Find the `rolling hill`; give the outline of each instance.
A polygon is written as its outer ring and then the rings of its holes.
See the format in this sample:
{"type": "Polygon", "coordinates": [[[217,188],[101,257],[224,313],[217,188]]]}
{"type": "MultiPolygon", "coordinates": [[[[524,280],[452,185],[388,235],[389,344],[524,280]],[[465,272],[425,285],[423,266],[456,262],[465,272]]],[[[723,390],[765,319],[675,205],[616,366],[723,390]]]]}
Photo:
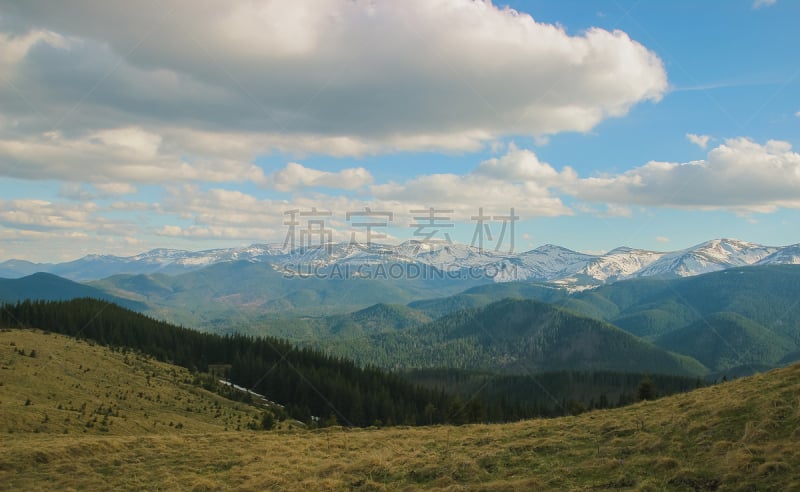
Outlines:
{"type": "Polygon", "coordinates": [[[416,301],[409,303],[409,307],[420,311],[433,318],[438,318],[456,311],[483,307],[494,302],[508,298],[517,299],[534,299],[546,302],[556,302],[568,296],[568,290],[551,284],[535,282],[505,282],[476,286],[452,296],[416,301]]]}
{"type": "Polygon", "coordinates": [[[225,398],[195,383],[195,376],[184,368],[163,363],[140,353],[115,351],[88,341],[40,331],[16,330],[0,330],[0,350],[2,393],[0,401],[0,428],[5,435],[18,434],[121,435],[169,434],[218,432],[245,428],[248,423],[259,422],[262,412],[257,407],[225,398]]]}
{"type": "Polygon", "coordinates": [[[0,303],[12,303],[28,299],[47,300],[65,300],[81,298],[89,298],[100,299],[115,303],[130,309],[140,311],[146,308],[144,304],[139,302],[114,296],[102,290],[46,273],[35,273],[25,277],[13,279],[0,278],[0,303]]]}
{"type": "Polygon", "coordinates": [[[431,419],[441,422],[447,421],[451,396],[415,386],[398,376],[373,368],[362,368],[347,360],[331,357],[313,350],[297,348],[285,341],[273,338],[238,335],[221,336],[175,326],[119,307],[107,302],[90,299],[57,302],[29,301],[0,307],[0,328],[33,328],[43,326],[54,332],[81,338],[120,349],[138,351],[196,372],[207,372],[211,366],[226,366],[225,373],[232,383],[252,390],[286,406],[287,414],[309,424],[317,417],[336,419],[351,426],[365,426],[376,422],[418,424],[431,419]],[[424,411],[428,404],[440,409],[431,416],[424,411]]]}
{"type": "Polygon", "coordinates": [[[257,335],[268,335],[298,342],[318,341],[334,338],[351,338],[416,327],[432,320],[427,314],[404,305],[380,303],[351,313],[317,317],[305,316],[289,317],[291,316],[259,317],[258,321],[231,326],[229,330],[216,330],[220,332],[243,333],[257,335]]]}
{"type": "Polygon", "coordinates": [[[381,490],[416,489],[445,490],[473,488],[484,490],[795,490],[800,488],[800,364],[654,401],[643,402],[620,409],[595,411],[572,417],[530,420],[507,424],[356,429],[286,430],[267,432],[224,430],[222,421],[238,421],[235,405],[182,389],[183,370],[42,332],[16,330],[0,333],[2,423],[10,427],[0,448],[0,490],[93,490],[97,489],[260,490],[279,488],[283,490],[348,489],[381,490]],[[112,411],[107,433],[84,425],[107,398],[112,411]],[[54,376],[48,380],[24,378],[36,371],[54,376]],[[22,356],[13,349],[38,349],[36,357],[22,356]],[[86,414],[66,407],[86,402],[86,414]],[[110,382],[98,378],[100,370],[109,370],[110,382]],[[220,418],[202,408],[222,408],[220,418]],[[117,395],[127,392],[128,400],[117,400],[117,395]],[[23,402],[34,391],[30,406],[23,402]],[[179,430],[168,422],[185,424],[179,430]],[[161,403],[151,401],[161,394],[161,403]]]}
{"type": "Polygon", "coordinates": [[[775,333],[763,326],[735,313],[722,312],[712,314],[683,328],[666,333],[654,341],[656,345],[671,351],[691,356],[713,371],[722,371],[739,366],[776,365],[796,347],[793,341],[775,333]]]}
{"type": "Polygon", "coordinates": [[[561,302],[566,307],[596,317],[607,320],[639,336],[654,337],[679,328],[714,313],[733,312],[763,325],[776,332],[800,340],[800,333],[797,329],[800,318],[800,305],[796,302],[800,291],[800,265],[772,265],[738,268],[692,277],[671,280],[637,279],[619,282],[589,291],[578,293],[561,302]]]}
{"type": "Polygon", "coordinates": [[[708,370],[695,360],[669,353],[604,322],[584,317],[551,305],[531,300],[513,300],[507,299],[479,309],[458,311],[417,328],[371,335],[353,339],[337,339],[318,344],[330,353],[351,357],[360,363],[395,369],[426,368],[451,368],[492,371],[521,374],[562,370],[603,370],[691,375],[702,375],[708,370]]]}

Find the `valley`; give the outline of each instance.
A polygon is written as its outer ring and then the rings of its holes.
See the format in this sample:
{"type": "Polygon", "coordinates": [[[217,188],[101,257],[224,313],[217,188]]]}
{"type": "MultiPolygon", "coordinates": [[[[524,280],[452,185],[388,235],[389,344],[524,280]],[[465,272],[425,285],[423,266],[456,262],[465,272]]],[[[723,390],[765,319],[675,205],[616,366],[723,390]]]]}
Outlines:
{"type": "Polygon", "coordinates": [[[269,262],[233,260],[179,273],[119,274],[80,283],[45,272],[0,282],[3,420],[11,444],[0,454],[0,476],[13,490],[47,482],[55,487],[90,488],[106,482],[123,489],[161,487],[194,490],[328,487],[334,489],[448,488],[477,485],[486,490],[627,488],[638,489],[724,489],[744,480],[759,487],[796,481],[794,444],[800,418],[800,401],[791,393],[800,387],[800,337],[800,264],[734,266],[697,275],[661,275],[605,281],[590,288],[573,289],[559,281],[462,281],[444,276],[422,279],[288,277],[269,262]],[[265,396],[265,401],[219,382],[223,378],[265,396]],[[80,448],[80,462],[71,457],[80,448]]]}

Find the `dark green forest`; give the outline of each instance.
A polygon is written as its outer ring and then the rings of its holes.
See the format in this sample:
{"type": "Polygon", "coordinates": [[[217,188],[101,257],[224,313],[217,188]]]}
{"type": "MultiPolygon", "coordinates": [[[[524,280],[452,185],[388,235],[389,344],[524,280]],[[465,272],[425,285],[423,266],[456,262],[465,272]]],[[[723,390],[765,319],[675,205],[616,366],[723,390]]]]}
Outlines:
{"type": "Polygon", "coordinates": [[[477,396],[487,403],[488,418],[493,421],[513,421],[530,414],[551,417],[578,414],[589,410],[611,408],[627,405],[642,399],[640,393],[645,386],[650,392],[648,400],[691,390],[706,385],[701,379],[674,375],[630,373],[607,371],[562,371],[523,375],[509,375],[449,369],[428,369],[403,372],[404,377],[413,383],[434,389],[445,389],[461,398],[468,399],[477,396]]]}
{"type": "Polygon", "coordinates": [[[580,315],[553,305],[533,300],[506,299],[481,308],[457,311],[418,327],[374,333],[354,338],[333,339],[314,343],[315,347],[332,354],[354,359],[362,365],[373,365],[393,370],[446,367],[456,369],[485,371],[509,374],[526,374],[556,371],[610,371],[640,373],[645,372],[692,376],[704,375],[709,371],[694,359],[666,351],[605,322],[580,315]]]}
{"type": "Polygon", "coordinates": [[[203,333],[162,322],[103,301],[91,299],[79,299],[70,301],[27,301],[6,305],[0,311],[0,325],[11,328],[38,328],[96,342],[103,345],[132,349],[195,371],[206,372],[209,364],[231,364],[229,379],[234,383],[265,395],[270,399],[285,406],[291,416],[309,423],[312,415],[329,421],[332,415],[339,424],[350,426],[438,423],[449,422],[447,411],[457,413],[463,409],[451,408],[457,401],[444,393],[415,386],[396,375],[386,373],[374,368],[360,368],[350,361],[325,355],[307,348],[297,348],[285,341],[273,338],[203,333]]]}
{"type": "MultiPolygon", "coordinates": [[[[424,425],[446,423],[497,422],[544,416],[555,416],[626,404],[636,400],[636,386],[650,377],[639,375],[563,373],[531,377],[503,377],[446,369],[433,373],[404,374],[387,372],[373,367],[359,367],[352,361],[307,348],[300,348],[277,338],[210,334],[172,325],[125,309],[108,302],[94,299],[78,299],[70,301],[26,301],[4,305],[0,311],[0,326],[11,328],[38,328],[114,347],[134,350],[203,374],[210,364],[230,364],[229,380],[284,405],[290,416],[310,424],[314,415],[322,422],[335,422],[348,426],[391,425],[424,425]]],[[[659,396],[695,388],[694,379],[654,376],[659,396]]]]}

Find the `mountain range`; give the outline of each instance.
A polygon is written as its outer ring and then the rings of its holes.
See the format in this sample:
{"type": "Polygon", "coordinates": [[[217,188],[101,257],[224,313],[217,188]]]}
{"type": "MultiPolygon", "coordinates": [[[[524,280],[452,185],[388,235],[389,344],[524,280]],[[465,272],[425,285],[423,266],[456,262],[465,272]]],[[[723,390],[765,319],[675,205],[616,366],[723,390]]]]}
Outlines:
{"type": "Polygon", "coordinates": [[[800,244],[780,247],[768,246],[732,239],[714,239],[683,250],[662,252],[620,247],[601,255],[585,254],[554,245],[546,245],[521,253],[504,253],[457,244],[430,249],[423,242],[409,241],[396,245],[373,244],[369,246],[355,244],[339,243],[289,250],[281,245],[259,244],[238,248],[216,249],[196,252],[171,249],[156,249],[134,256],[90,255],[66,263],[33,263],[21,260],[10,260],[0,263],[0,277],[17,278],[43,271],[80,282],[102,279],[115,275],[157,274],[173,275],[199,270],[216,264],[237,261],[269,264],[274,270],[290,276],[360,275],[377,275],[369,266],[386,265],[410,265],[447,272],[453,278],[489,282],[503,282],[521,280],[553,282],[573,290],[579,290],[624,279],[646,277],[686,277],[739,266],[775,264],[800,264],[800,244]]]}
{"type": "Polygon", "coordinates": [[[0,303],[31,299],[59,300],[86,297],[104,299],[159,319],[214,332],[277,336],[384,368],[401,369],[445,367],[515,374],[541,370],[646,371],[688,375],[735,373],[745,374],[800,359],[800,246],[772,247],[723,238],[669,254],[620,247],[603,255],[590,255],[548,245],[518,255],[484,252],[460,244],[429,251],[414,243],[366,248],[344,244],[287,251],[269,245],[200,252],[157,250],[133,257],[91,256],[63,264],[38,265],[15,261],[2,263],[2,269],[41,268],[84,279],[113,272],[105,278],[80,283],[45,272],[0,281],[0,303]],[[589,353],[573,353],[575,345],[593,348],[589,353]]]}
{"type": "Polygon", "coordinates": [[[583,370],[627,370],[626,363],[641,370],[669,372],[673,374],[744,375],[800,360],[800,265],[767,265],[742,267],[690,277],[667,279],[643,278],[626,280],[578,292],[534,282],[514,282],[480,285],[452,296],[416,301],[403,306],[380,304],[353,313],[324,317],[276,318],[251,325],[252,333],[270,333],[369,364],[394,369],[445,367],[521,374],[566,367],[583,370]],[[568,359],[566,352],[582,345],[593,349],[562,366],[568,359]],[[654,348],[689,357],[697,364],[671,360],[654,348]],[[531,344],[544,347],[541,352],[530,351],[531,344]]]}

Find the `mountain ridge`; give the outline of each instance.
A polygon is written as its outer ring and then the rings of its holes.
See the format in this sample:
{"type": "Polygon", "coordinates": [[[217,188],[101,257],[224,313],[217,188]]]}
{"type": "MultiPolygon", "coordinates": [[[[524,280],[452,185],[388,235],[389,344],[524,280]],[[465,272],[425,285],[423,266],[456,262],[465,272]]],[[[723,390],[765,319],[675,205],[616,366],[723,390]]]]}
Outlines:
{"type": "Polygon", "coordinates": [[[144,304],[127,298],[120,297],[88,285],[78,283],[49,273],[40,272],[16,279],[8,279],[0,278],[0,303],[13,303],[30,299],[50,301],[75,299],[76,298],[90,298],[108,301],[132,310],[141,311],[145,309],[144,304]]]}
{"type": "Polygon", "coordinates": [[[606,322],[586,317],[557,306],[530,299],[505,299],[480,308],[457,311],[422,325],[406,329],[369,334],[359,339],[326,340],[317,344],[329,353],[354,359],[361,364],[393,369],[446,368],[490,371],[507,374],[528,374],[538,372],[564,370],[602,370],[630,372],[632,368],[644,372],[690,376],[701,376],[709,371],[697,361],[686,356],[669,352],[606,322]]]}
{"type": "Polygon", "coordinates": [[[312,274],[326,275],[334,268],[354,268],[393,264],[410,265],[467,275],[488,283],[520,280],[552,282],[571,290],[580,290],[624,279],[646,277],[687,277],[740,266],[768,264],[800,264],[800,244],[777,247],[724,238],[710,240],[678,251],[660,252],[621,246],[602,254],[582,253],[549,243],[521,253],[502,253],[460,244],[452,244],[433,249],[418,241],[407,241],[398,245],[334,243],[321,246],[290,249],[278,244],[255,244],[243,247],[194,251],[160,248],[128,257],[105,255],[90,255],[65,263],[33,263],[22,260],[10,260],[0,263],[0,277],[22,277],[38,271],[54,274],[75,281],[98,280],[120,274],[161,274],[172,275],[194,271],[220,263],[238,261],[270,264],[277,270],[289,275],[312,274]]]}

